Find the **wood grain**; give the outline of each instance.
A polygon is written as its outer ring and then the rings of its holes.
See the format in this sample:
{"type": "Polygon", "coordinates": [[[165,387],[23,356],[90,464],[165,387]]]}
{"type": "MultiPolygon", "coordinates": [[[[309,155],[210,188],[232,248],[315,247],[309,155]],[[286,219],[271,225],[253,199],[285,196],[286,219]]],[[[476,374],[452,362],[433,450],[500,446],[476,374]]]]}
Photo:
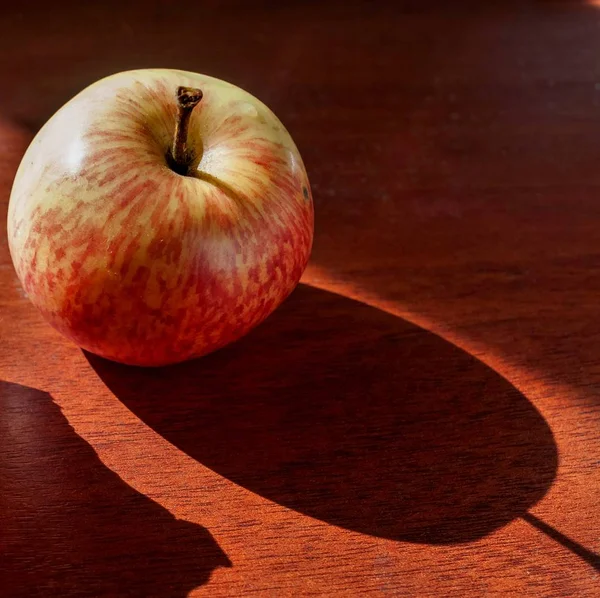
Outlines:
{"type": "Polygon", "coordinates": [[[196,362],[158,370],[126,368],[83,353],[48,327],[27,301],[12,270],[4,233],[0,238],[0,587],[7,596],[351,595],[440,596],[597,596],[600,586],[600,328],[598,323],[600,183],[600,10],[589,3],[418,3],[214,2],[197,9],[158,3],[41,3],[5,10],[0,29],[0,217],[4,220],[12,178],[28,141],[49,115],[86,84],[115,71],[147,66],[169,66],[209,73],[241,85],[270,105],[291,131],[305,159],[314,191],[317,227],[312,261],[301,286],[275,315],[238,344],[196,362]]]}

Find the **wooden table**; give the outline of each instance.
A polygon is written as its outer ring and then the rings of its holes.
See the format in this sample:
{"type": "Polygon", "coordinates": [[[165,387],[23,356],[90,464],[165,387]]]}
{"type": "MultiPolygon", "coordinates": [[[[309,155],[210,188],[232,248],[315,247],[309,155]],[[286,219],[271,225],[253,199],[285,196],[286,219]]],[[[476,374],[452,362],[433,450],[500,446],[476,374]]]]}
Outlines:
{"type": "Polygon", "coordinates": [[[245,87],[270,105],[289,128],[304,156],[313,186],[317,224],[312,262],[298,290],[274,316],[240,343],[196,362],[160,370],[129,369],[85,354],[55,333],[28,303],[14,275],[3,233],[0,248],[0,594],[10,596],[350,595],[439,596],[598,596],[600,580],[600,9],[590,3],[423,3],[213,2],[179,7],[153,3],[16,3],[4,11],[0,28],[0,188],[3,222],[13,175],[24,150],[37,128],[76,91],[108,73],[142,66],[170,66],[212,74],[245,87]]]}

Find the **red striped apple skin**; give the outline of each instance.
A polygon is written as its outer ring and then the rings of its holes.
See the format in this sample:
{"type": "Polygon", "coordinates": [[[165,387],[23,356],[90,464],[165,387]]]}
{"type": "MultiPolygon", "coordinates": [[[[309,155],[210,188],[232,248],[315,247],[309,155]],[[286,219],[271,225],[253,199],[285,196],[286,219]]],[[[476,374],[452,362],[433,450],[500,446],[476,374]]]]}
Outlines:
{"type": "Polygon", "coordinates": [[[298,150],[284,126],[266,106],[242,89],[211,77],[176,70],[150,69],[120,73],[95,83],[73,98],[46,123],[29,147],[18,170],[11,195],[8,218],[9,245],[16,272],[28,296],[52,326],[85,349],[112,360],[130,364],[153,366],[178,362],[206,354],[236,340],[266,318],[296,286],[307,264],[313,239],[313,206],[308,178],[298,150]],[[187,177],[170,170],[166,157],[172,143],[177,115],[176,91],[179,86],[199,87],[205,95],[191,115],[188,143],[196,155],[187,177]]]}

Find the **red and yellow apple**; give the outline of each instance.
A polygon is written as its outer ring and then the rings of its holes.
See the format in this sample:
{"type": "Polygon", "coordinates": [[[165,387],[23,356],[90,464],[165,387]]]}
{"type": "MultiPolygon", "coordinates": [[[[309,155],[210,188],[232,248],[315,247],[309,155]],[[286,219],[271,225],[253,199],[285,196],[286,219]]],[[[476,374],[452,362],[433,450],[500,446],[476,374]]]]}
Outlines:
{"type": "Polygon", "coordinates": [[[66,104],[44,125],[28,148],[17,173],[11,195],[8,218],[9,245],[16,272],[31,301],[54,327],[88,351],[124,363],[150,366],[177,362],[206,354],[244,335],[268,316],[296,286],[307,263],[313,238],[313,203],[306,171],[296,146],[281,122],[264,104],[240,88],[209,76],[174,70],[152,69],[118,73],[89,86],[66,104]]]}

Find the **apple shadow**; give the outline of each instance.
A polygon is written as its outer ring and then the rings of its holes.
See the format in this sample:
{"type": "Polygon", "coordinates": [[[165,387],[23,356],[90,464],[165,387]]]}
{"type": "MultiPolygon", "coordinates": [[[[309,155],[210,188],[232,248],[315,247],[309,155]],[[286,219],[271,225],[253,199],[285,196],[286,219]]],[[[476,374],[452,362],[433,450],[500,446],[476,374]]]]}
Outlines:
{"type": "Polygon", "coordinates": [[[215,567],[232,565],[206,528],[176,518],[157,503],[136,491],[103,464],[91,446],[76,434],[49,394],[35,389],[0,381],[0,585],[4,596],[187,596],[191,590],[206,583],[215,567]]]}
{"type": "Polygon", "coordinates": [[[165,368],[145,369],[116,364],[88,354],[89,363],[117,397],[154,430],[190,456],[230,480],[266,498],[336,526],[384,538],[430,544],[460,543],[479,539],[525,513],[548,491],[557,471],[557,449],[549,426],[527,398],[488,366],[442,338],[386,312],[330,292],[302,285],[266,322],[236,344],[198,360],[165,368]]]}

